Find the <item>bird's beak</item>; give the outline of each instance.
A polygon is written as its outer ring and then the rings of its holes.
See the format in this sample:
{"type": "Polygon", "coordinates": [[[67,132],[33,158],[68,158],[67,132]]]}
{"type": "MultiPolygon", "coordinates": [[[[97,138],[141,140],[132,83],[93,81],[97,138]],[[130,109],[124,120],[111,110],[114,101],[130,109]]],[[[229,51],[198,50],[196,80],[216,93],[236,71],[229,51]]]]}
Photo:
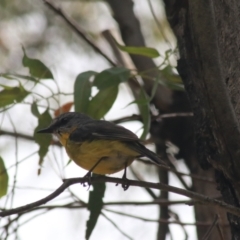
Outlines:
{"type": "Polygon", "coordinates": [[[38,130],[37,133],[53,133],[54,131],[53,132],[53,127],[51,126],[48,127],[43,129],[38,130]]]}

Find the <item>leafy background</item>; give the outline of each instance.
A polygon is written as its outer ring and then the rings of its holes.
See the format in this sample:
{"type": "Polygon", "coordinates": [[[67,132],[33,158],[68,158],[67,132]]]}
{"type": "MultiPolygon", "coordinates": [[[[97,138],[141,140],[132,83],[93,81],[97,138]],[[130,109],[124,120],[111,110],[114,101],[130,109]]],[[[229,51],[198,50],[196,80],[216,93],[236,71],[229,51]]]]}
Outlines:
{"type": "MultiPolygon", "coordinates": [[[[94,52],[90,46],[80,38],[58,17],[40,1],[11,1],[1,1],[1,9],[0,56],[2,64],[0,68],[1,73],[0,84],[1,130],[0,144],[1,154],[0,165],[2,174],[0,178],[1,184],[1,207],[14,207],[26,204],[44,197],[59,186],[62,178],[83,176],[86,172],[70,162],[65,152],[50,136],[36,135],[35,131],[47,125],[53,117],[64,111],[74,110],[84,112],[98,119],[102,118],[112,120],[138,113],[143,117],[143,124],[137,121],[123,124],[144,139],[148,136],[150,121],[150,102],[159,83],[181,91],[183,87],[174,67],[175,61],[175,41],[169,30],[165,18],[159,19],[164,27],[165,35],[161,33],[158,28],[146,1],[138,1],[135,5],[135,11],[141,22],[148,46],[154,46],[154,48],[137,48],[130,46],[124,47],[121,43],[115,24],[105,3],[97,1],[89,2],[82,1],[64,2],[58,2],[67,14],[76,20],[87,36],[109,56],[115,60],[111,48],[100,33],[107,28],[112,30],[115,37],[118,48],[125,52],[126,67],[112,66],[100,55],[94,52]],[[138,98],[134,98],[126,83],[132,78],[138,78],[148,74],[136,72],[126,53],[139,54],[154,58],[156,63],[159,67],[159,79],[155,79],[156,84],[151,96],[147,95],[142,87],[138,98]],[[3,132],[25,135],[25,141],[20,137],[13,138],[3,132]],[[171,44],[165,42],[164,36],[168,38],[171,44]],[[5,186],[9,177],[8,188],[5,186]]],[[[13,239],[17,236],[21,239],[37,239],[84,239],[85,234],[90,235],[94,226],[89,223],[89,211],[85,208],[76,211],[73,203],[80,201],[84,203],[91,202],[91,195],[95,199],[94,193],[80,186],[74,186],[49,204],[52,208],[40,209],[18,217],[17,222],[20,227],[11,225],[11,221],[2,220],[2,238],[6,232],[6,225],[9,230],[7,239],[13,239]],[[64,206],[62,210],[53,210],[60,205],[64,206]],[[45,225],[46,219],[49,224],[45,225]]],[[[90,239],[122,239],[130,236],[134,239],[152,239],[156,236],[157,223],[150,222],[143,218],[158,219],[157,206],[109,206],[100,217],[90,239]],[[142,218],[133,223],[132,218],[121,216],[112,211],[136,214],[142,218]]],[[[151,201],[150,197],[143,189],[131,188],[123,193],[121,188],[108,183],[104,197],[104,201],[151,201]]],[[[154,167],[135,162],[133,166],[147,181],[158,181],[154,167]]],[[[182,220],[188,222],[193,219],[192,209],[186,206],[179,211],[182,220]]],[[[185,234],[179,225],[171,225],[173,235],[184,238],[185,234]]],[[[158,1],[152,1],[155,10],[161,13],[163,8],[158,1]]],[[[174,175],[170,175],[170,185],[181,186],[174,175]]],[[[194,227],[187,227],[189,236],[195,236],[194,227]]],[[[186,199],[181,197],[170,194],[170,199],[186,199]]],[[[184,170],[184,165],[180,161],[179,167],[184,170]]],[[[134,177],[129,170],[129,179],[134,177]]],[[[173,210],[178,212],[177,208],[173,206],[173,210]]],[[[122,172],[115,175],[121,177],[122,172]]]]}

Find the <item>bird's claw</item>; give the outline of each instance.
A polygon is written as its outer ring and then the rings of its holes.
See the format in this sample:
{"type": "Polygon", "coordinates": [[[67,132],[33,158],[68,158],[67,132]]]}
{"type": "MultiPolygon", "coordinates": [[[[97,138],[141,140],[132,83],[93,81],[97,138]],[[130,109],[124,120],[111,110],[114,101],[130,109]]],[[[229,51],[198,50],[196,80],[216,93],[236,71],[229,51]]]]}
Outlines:
{"type": "Polygon", "coordinates": [[[82,183],[83,187],[89,186],[88,187],[88,191],[91,185],[92,185],[91,181],[91,177],[92,173],[90,171],[82,178],[86,178],[86,182],[84,182],[82,183]]]}
{"type": "MultiPolygon", "coordinates": [[[[122,184],[121,184],[124,191],[126,191],[129,187],[130,186],[127,178],[125,177],[123,177],[122,180],[123,180],[122,184]]],[[[117,182],[115,186],[118,186],[118,184],[117,182]]]]}

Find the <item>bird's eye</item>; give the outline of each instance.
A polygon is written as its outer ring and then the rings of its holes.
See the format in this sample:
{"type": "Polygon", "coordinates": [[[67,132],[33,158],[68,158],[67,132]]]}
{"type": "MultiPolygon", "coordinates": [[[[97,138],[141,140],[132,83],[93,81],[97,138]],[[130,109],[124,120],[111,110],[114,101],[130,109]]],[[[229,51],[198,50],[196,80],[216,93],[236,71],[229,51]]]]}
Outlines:
{"type": "Polygon", "coordinates": [[[61,123],[63,124],[68,122],[68,118],[65,117],[61,119],[61,123]]]}
{"type": "Polygon", "coordinates": [[[57,134],[60,135],[61,135],[61,131],[59,130],[57,130],[57,134]]]}

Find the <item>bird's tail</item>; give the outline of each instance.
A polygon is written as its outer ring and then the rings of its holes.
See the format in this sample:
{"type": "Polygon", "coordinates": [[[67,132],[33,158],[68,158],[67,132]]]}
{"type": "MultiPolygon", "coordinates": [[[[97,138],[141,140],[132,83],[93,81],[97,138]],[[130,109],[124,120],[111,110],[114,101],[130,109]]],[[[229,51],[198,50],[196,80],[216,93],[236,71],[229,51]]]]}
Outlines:
{"type": "Polygon", "coordinates": [[[136,151],[138,152],[142,155],[140,156],[145,156],[152,160],[154,162],[158,165],[162,166],[163,165],[167,166],[166,165],[168,164],[159,157],[161,156],[159,156],[155,153],[146,148],[145,146],[140,143],[138,143],[137,146],[134,146],[136,151]]]}
{"type": "Polygon", "coordinates": [[[158,165],[165,165],[165,166],[167,165],[166,162],[161,159],[160,156],[159,156],[155,153],[151,151],[145,147],[143,148],[145,148],[143,152],[144,152],[144,155],[150,159],[158,165]]]}

